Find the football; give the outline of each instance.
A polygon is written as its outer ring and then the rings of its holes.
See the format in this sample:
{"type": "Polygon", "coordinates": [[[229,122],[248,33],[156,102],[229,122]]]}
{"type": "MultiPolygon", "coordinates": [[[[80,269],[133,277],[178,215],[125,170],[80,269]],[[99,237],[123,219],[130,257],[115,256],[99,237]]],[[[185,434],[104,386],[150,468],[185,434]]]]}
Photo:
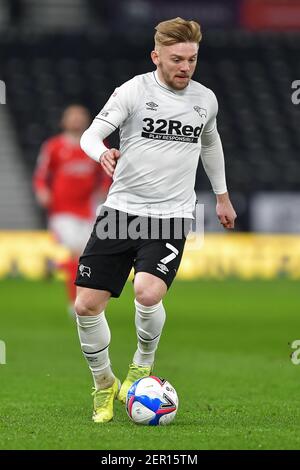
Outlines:
{"type": "Polygon", "coordinates": [[[157,426],[155,425],[167,425],[173,421],[177,412],[178,406],[178,398],[175,388],[166,380],[155,376],[151,376],[137,380],[130,388],[127,395],[126,408],[128,415],[133,422],[137,424],[157,426]]]}

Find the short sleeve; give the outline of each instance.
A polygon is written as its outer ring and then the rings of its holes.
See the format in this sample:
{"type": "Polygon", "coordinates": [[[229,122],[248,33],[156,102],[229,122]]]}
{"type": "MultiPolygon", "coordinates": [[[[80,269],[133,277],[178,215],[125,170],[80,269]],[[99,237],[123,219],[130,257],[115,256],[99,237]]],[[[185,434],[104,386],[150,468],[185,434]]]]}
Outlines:
{"type": "Polygon", "coordinates": [[[103,108],[96,117],[95,120],[101,120],[111,125],[115,129],[119,127],[134,111],[135,106],[137,99],[138,93],[138,89],[137,80],[134,78],[117,87],[103,108]]]}

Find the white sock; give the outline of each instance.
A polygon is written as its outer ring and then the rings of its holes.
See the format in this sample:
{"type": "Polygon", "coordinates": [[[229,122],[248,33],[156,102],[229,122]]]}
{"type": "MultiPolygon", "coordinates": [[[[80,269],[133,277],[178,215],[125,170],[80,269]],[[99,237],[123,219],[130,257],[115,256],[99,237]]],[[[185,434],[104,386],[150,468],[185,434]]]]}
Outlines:
{"type": "Polygon", "coordinates": [[[135,320],[136,329],[138,341],[137,350],[134,355],[133,362],[138,365],[152,365],[154,362],[155,352],[158,346],[161,334],[164,324],[166,316],[162,301],[155,305],[151,306],[144,306],[140,304],[135,300],[136,311],[135,320]]]}
{"type": "Polygon", "coordinates": [[[108,349],[111,337],[110,330],[105,316],[104,311],[97,316],[82,316],[76,315],[77,325],[80,342],[83,354],[86,359],[93,376],[96,390],[110,387],[114,381],[114,375],[111,370],[108,349]]]}

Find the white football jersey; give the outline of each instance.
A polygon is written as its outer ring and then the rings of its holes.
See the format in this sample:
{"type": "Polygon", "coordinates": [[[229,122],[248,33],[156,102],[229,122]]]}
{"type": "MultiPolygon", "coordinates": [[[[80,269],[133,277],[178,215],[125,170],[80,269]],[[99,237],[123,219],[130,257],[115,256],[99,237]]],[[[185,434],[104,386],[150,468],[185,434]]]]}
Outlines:
{"type": "Polygon", "coordinates": [[[95,119],[103,121],[114,129],[120,127],[120,157],[117,163],[109,193],[104,205],[133,214],[165,218],[172,217],[181,217],[192,218],[196,199],[194,190],[196,171],[201,150],[201,134],[213,132],[216,127],[217,101],[213,92],[201,84],[192,80],[185,89],[178,91],[169,88],[159,80],[156,71],[134,77],[115,90],[111,97],[95,119]]]}

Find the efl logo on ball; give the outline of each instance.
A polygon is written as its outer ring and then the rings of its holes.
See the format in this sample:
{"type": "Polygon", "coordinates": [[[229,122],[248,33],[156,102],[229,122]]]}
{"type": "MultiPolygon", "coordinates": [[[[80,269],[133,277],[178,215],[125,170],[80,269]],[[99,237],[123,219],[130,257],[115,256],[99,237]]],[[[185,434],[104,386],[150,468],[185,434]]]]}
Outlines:
{"type": "Polygon", "coordinates": [[[166,380],[155,376],[151,376],[140,379],[133,384],[129,390],[127,395],[126,408],[129,418],[137,424],[157,426],[155,425],[167,425],[173,421],[177,412],[178,406],[178,398],[175,388],[166,380]]]}

